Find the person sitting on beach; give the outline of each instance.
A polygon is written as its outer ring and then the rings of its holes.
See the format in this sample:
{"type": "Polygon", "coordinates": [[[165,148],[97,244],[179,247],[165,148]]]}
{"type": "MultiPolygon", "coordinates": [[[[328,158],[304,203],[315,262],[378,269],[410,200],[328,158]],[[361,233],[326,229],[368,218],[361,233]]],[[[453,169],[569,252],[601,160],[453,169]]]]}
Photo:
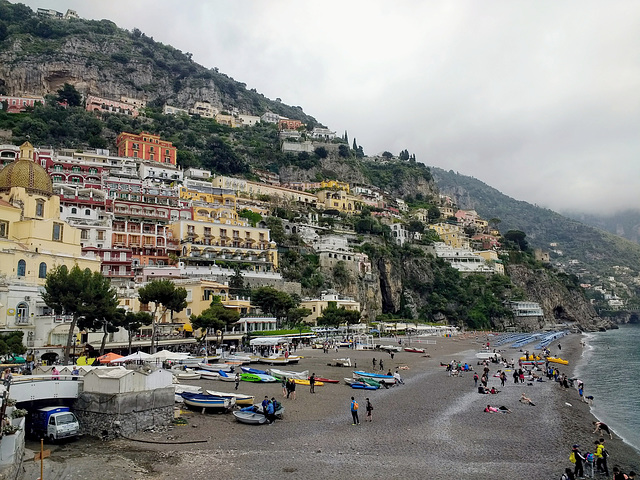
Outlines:
{"type": "Polygon", "coordinates": [[[495,394],[499,393],[499,389],[498,391],[495,387],[491,387],[490,392],[490,394],[495,394]]]}
{"type": "Polygon", "coordinates": [[[526,396],[523,392],[519,401],[522,403],[529,404],[527,405],[535,406],[535,405],[530,398],[526,397],[526,396]]]}
{"type": "Polygon", "coordinates": [[[497,408],[489,405],[487,405],[487,406],[484,411],[484,412],[491,413],[511,413],[511,411],[505,406],[501,406],[497,408]]]}
{"type": "Polygon", "coordinates": [[[478,386],[478,393],[481,394],[489,394],[490,392],[490,390],[482,385],[478,386]]]}
{"type": "Polygon", "coordinates": [[[605,432],[610,435],[610,439],[612,439],[612,434],[607,424],[606,424],[602,422],[598,422],[594,421],[593,424],[595,425],[595,429],[593,433],[605,432]]]}
{"type": "Polygon", "coordinates": [[[404,384],[404,382],[402,378],[399,373],[398,369],[397,368],[393,376],[398,384],[404,384]]]}

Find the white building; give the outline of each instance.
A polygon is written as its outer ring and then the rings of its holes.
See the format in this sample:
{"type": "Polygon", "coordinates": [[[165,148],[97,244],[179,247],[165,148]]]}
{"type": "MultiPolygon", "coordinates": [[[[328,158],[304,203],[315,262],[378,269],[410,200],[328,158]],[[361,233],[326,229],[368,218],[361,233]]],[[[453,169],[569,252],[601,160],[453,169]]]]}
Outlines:
{"type": "Polygon", "coordinates": [[[241,122],[242,126],[253,126],[260,122],[261,118],[262,117],[250,115],[244,115],[240,114],[242,115],[238,115],[238,118],[241,122]]]}
{"type": "Polygon", "coordinates": [[[167,183],[178,182],[182,182],[183,178],[183,172],[181,169],[173,167],[169,167],[164,164],[160,164],[157,162],[142,162],[138,168],[138,175],[140,179],[167,183]]]}
{"type": "Polygon", "coordinates": [[[310,134],[311,138],[316,139],[322,140],[329,141],[333,140],[336,136],[336,132],[334,132],[327,128],[321,127],[315,127],[310,134]]]}
{"type": "Polygon", "coordinates": [[[163,108],[163,114],[168,115],[176,115],[183,114],[187,115],[189,114],[188,110],[168,105],[165,104],[163,108]]]}
{"type": "Polygon", "coordinates": [[[206,180],[212,177],[212,173],[208,170],[191,167],[184,171],[184,178],[199,180],[206,180]]]}
{"type": "Polygon", "coordinates": [[[492,266],[487,264],[484,258],[472,251],[465,248],[454,248],[442,242],[436,242],[430,247],[436,257],[441,258],[452,265],[452,267],[463,273],[481,273],[492,274],[497,272],[492,266]]]}
{"type": "Polygon", "coordinates": [[[262,122],[269,123],[278,123],[278,122],[281,118],[285,118],[277,114],[269,111],[265,113],[260,117],[262,122]]]}

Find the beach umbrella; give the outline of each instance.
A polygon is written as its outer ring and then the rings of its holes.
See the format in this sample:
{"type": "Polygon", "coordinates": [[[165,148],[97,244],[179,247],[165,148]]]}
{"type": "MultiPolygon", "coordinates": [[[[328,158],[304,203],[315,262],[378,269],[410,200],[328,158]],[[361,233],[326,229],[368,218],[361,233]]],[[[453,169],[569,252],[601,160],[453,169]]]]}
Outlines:
{"type": "Polygon", "coordinates": [[[102,364],[107,364],[113,362],[113,361],[123,357],[124,356],[120,355],[110,352],[106,354],[99,357],[98,356],[98,361],[102,364]]]}
{"type": "Polygon", "coordinates": [[[135,353],[124,357],[113,360],[112,363],[121,363],[129,361],[141,361],[146,360],[151,358],[151,355],[144,352],[139,351],[135,353]]]}

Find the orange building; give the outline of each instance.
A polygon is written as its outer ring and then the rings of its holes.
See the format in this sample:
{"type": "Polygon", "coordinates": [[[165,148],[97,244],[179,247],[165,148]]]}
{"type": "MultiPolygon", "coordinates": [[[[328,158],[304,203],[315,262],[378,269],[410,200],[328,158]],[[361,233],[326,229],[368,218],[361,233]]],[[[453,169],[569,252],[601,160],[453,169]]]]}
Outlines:
{"type": "Polygon", "coordinates": [[[302,126],[303,124],[300,120],[286,119],[279,119],[278,124],[279,130],[295,130],[302,126]]]}
{"type": "Polygon", "coordinates": [[[138,135],[130,133],[124,132],[117,136],[116,144],[118,151],[118,156],[136,158],[158,162],[167,164],[176,165],[177,157],[177,149],[173,146],[171,142],[160,140],[160,136],[146,132],[142,132],[138,135]]]}

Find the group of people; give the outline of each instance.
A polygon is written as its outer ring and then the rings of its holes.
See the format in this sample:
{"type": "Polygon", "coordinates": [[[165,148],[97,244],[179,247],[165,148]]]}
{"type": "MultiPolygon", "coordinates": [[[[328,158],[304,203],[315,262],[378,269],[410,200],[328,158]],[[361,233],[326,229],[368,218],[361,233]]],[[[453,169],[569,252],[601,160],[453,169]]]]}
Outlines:
{"type": "Polygon", "coordinates": [[[273,396],[270,400],[266,395],[261,404],[262,408],[262,412],[265,416],[267,420],[268,424],[273,424],[276,419],[276,412],[280,409],[281,405],[273,396]]]}
{"type": "MultiPolygon", "coordinates": [[[[353,421],[352,425],[358,425],[360,424],[358,412],[359,410],[359,405],[353,396],[351,398],[350,409],[352,416],[352,421],[353,421]]],[[[367,396],[365,405],[366,417],[366,421],[372,422],[372,415],[373,407],[371,403],[369,398],[367,396]]]]}
{"type": "Polygon", "coordinates": [[[296,384],[294,380],[290,378],[288,379],[284,377],[282,379],[283,397],[288,399],[290,398],[294,400],[296,399],[296,384]]]}

